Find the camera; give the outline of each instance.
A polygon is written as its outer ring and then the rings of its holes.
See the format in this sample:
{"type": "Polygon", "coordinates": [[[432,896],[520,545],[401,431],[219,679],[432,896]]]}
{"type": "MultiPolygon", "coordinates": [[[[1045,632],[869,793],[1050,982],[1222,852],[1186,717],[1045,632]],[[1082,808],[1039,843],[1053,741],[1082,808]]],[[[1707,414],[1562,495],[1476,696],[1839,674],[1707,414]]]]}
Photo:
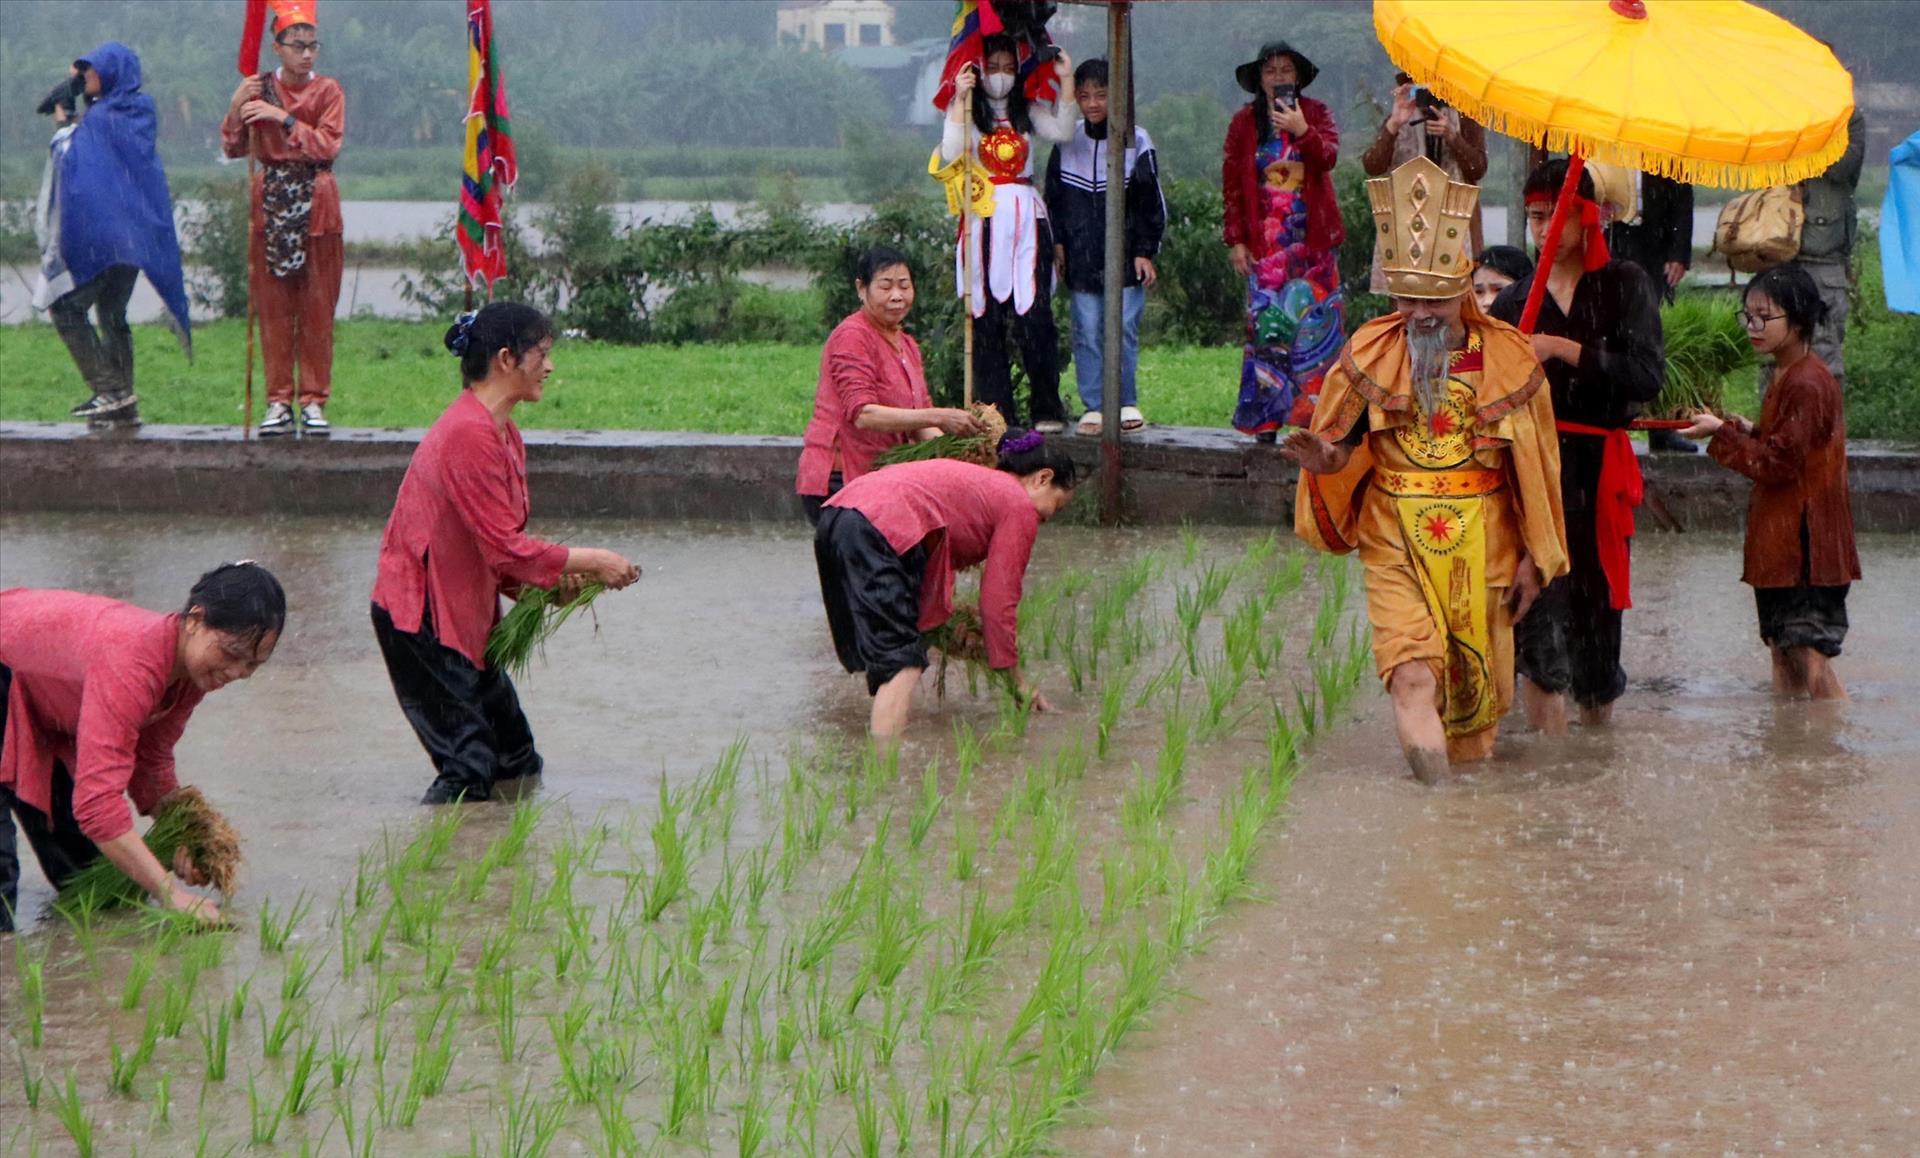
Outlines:
{"type": "Polygon", "coordinates": [[[76,112],[76,103],[85,91],[85,74],[81,73],[64,79],[52,89],[36,108],[37,115],[52,115],[56,108],[62,108],[70,117],[76,112]]]}
{"type": "Polygon", "coordinates": [[[1431,118],[1444,110],[1447,106],[1431,89],[1423,85],[1414,85],[1411,90],[1415,105],[1422,115],[1431,118]]]}

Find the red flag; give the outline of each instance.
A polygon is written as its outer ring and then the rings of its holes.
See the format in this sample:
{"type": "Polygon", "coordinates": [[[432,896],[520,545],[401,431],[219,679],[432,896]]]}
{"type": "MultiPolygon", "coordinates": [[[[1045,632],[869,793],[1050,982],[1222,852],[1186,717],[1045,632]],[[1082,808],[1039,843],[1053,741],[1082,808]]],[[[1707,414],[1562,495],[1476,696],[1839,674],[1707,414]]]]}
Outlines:
{"type": "Polygon", "coordinates": [[[456,236],[469,284],[484,279],[491,293],[492,282],[506,273],[501,237],[503,196],[518,178],[505,80],[495,53],[490,0],[468,0],[469,108],[466,118],[463,172],[456,236]]]}
{"type": "Polygon", "coordinates": [[[251,77],[258,72],[263,33],[267,15],[267,0],[246,0],[243,31],[239,49],[237,67],[242,77],[251,77]]]}

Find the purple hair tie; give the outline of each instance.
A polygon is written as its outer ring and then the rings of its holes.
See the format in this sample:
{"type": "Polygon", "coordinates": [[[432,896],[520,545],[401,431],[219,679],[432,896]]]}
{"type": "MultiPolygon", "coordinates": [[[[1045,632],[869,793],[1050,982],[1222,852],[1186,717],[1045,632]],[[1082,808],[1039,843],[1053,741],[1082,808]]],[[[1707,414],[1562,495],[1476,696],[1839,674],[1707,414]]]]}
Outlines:
{"type": "Polygon", "coordinates": [[[1041,448],[1045,441],[1043,435],[1037,431],[1029,431],[1018,436],[1003,437],[998,449],[1002,455],[1019,454],[1041,448]]]}

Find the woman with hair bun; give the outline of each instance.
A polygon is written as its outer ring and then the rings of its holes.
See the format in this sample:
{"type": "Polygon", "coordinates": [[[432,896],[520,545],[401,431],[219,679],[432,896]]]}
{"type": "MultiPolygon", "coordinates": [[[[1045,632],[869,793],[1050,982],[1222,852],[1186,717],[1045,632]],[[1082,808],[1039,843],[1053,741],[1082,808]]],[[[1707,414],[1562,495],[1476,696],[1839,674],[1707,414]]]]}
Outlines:
{"type": "Polygon", "coordinates": [[[194,886],[207,883],[183,854],[164,867],[135,831],[126,798],[144,815],[178,787],[173,749],[203,696],[254,674],[271,656],[286,621],[285,595],[273,574],[251,561],[222,564],[199,578],[181,611],[165,615],[99,595],[65,590],[14,588],[0,592],[0,932],[13,929],[19,876],[15,826],[25,835],[52,886],[62,888],[100,855],[105,857],[164,906],[214,924],[221,920],[217,905],[177,884],[176,875],[194,886]]]}
{"type": "Polygon", "coordinates": [[[565,547],[526,534],[529,507],[524,444],[511,416],[516,404],[539,402],[552,365],[553,325],[545,314],[521,303],[495,302],[455,320],[444,344],[460,360],[464,388],[426,434],[410,461],[382,540],[371,611],[375,633],[402,710],[438,773],[422,802],[432,804],[490,799],[495,785],[540,772],[543,764],[509,676],[485,662],[485,642],[500,616],[499,600],[524,588],[595,582],[616,590],[636,581],[640,569],[613,550],[565,547]]]}
{"type": "Polygon", "coordinates": [[[954,574],[966,568],[983,564],[979,609],[991,668],[1009,672],[1020,695],[1042,712],[1051,706],[1023,676],[1018,657],[1017,616],[1024,576],[1038,528],[1070,502],[1077,479],[1073,459],[1037,432],[1009,431],[1000,444],[997,469],[949,459],[901,463],[856,478],[824,504],[816,530],[815,547],[825,606],[836,651],[847,672],[864,672],[873,703],[869,732],[877,739],[896,739],[905,729],[914,687],[929,661],[920,633],[942,625],[952,616],[954,574]]]}

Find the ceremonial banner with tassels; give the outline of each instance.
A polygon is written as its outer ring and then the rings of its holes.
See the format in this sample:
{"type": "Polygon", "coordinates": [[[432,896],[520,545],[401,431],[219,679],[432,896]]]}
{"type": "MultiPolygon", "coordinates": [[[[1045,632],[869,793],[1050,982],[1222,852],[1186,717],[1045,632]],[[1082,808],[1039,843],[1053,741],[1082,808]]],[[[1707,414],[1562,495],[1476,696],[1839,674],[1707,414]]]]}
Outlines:
{"type": "Polygon", "coordinates": [[[978,66],[982,60],[982,42],[986,36],[1000,34],[1004,29],[991,0],[960,0],[951,29],[949,50],[933,101],[934,106],[944,112],[951,102],[954,92],[954,80],[961,68],[968,65],[978,66]]]}
{"type": "Polygon", "coordinates": [[[504,251],[501,243],[502,201],[518,177],[505,81],[495,52],[490,0],[468,0],[469,108],[466,118],[462,184],[456,235],[469,285],[484,279],[490,295],[493,282],[506,273],[504,251]]]}

